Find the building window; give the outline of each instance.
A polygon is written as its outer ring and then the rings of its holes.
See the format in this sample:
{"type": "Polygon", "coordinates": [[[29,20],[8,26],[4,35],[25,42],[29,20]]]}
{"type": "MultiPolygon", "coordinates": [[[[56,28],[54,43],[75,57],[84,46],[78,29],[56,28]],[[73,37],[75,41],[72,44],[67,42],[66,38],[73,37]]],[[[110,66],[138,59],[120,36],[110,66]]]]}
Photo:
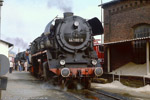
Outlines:
{"type": "Polygon", "coordinates": [[[115,12],[115,9],[113,9],[113,12],[115,12]]]}
{"type": "Polygon", "coordinates": [[[141,25],[137,26],[134,30],[134,38],[138,38],[150,36],[150,25],[141,25]]]}
{"type": "Polygon", "coordinates": [[[137,5],[137,2],[135,2],[135,5],[137,5]]]}
{"type": "Polygon", "coordinates": [[[111,10],[109,10],[109,13],[111,13],[111,10]]]}
{"type": "MultiPolygon", "coordinates": [[[[133,53],[134,57],[133,58],[135,63],[140,64],[144,64],[146,61],[146,51],[145,53],[146,49],[146,40],[136,40],[138,41],[134,41],[134,52],[133,53]]],[[[135,27],[134,28],[134,38],[139,38],[146,37],[150,36],[150,25],[148,24],[143,24],[139,25],[135,27]]]]}
{"type": "Polygon", "coordinates": [[[123,10],[123,6],[121,6],[121,10],[123,10]]]}
{"type": "Polygon", "coordinates": [[[99,52],[104,52],[104,46],[103,45],[99,45],[99,52]]]}
{"type": "Polygon", "coordinates": [[[140,3],[143,3],[143,0],[140,0],[140,3]]]}
{"type": "Polygon", "coordinates": [[[117,11],[119,11],[119,8],[117,8],[117,11]]]}
{"type": "Polygon", "coordinates": [[[146,3],[149,3],[149,0],[146,0],[146,3]]]}

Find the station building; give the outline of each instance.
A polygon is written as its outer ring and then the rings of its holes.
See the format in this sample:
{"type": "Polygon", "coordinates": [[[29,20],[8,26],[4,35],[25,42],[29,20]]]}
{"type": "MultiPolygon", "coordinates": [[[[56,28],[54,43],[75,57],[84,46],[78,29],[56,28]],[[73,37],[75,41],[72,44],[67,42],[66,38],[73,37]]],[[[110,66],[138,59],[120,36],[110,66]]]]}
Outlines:
{"type": "Polygon", "coordinates": [[[150,75],[150,59],[149,47],[150,37],[150,0],[113,0],[113,1],[100,5],[104,10],[104,35],[105,55],[105,64],[104,71],[108,73],[118,73],[126,75],[126,74],[131,75],[150,75]]]}
{"type": "Polygon", "coordinates": [[[14,45],[10,43],[2,40],[0,40],[0,54],[2,54],[6,56],[7,58],[9,55],[9,48],[14,45]]]}

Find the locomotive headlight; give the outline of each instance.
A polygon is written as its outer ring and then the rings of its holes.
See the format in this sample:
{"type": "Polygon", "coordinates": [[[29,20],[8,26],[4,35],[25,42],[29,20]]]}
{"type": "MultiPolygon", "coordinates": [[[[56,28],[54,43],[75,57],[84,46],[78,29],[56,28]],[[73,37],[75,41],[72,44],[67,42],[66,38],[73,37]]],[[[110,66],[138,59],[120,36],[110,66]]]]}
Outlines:
{"type": "Polygon", "coordinates": [[[79,22],[77,21],[75,21],[74,24],[75,26],[79,26],[79,22]]]}
{"type": "Polygon", "coordinates": [[[75,29],[77,29],[79,25],[79,22],[77,21],[75,21],[73,25],[75,29]]]}
{"type": "Polygon", "coordinates": [[[97,64],[97,60],[93,59],[92,62],[93,65],[96,65],[97,64]]]}
{"type": "Polygon", "coordinates": [[[65,65],[65,60],[60,60],[60,65],[65,65]]]}
{"type": "Polygon", "coordinates": [[[101,76],[103,73],[103,69],[101,67],[97,67],[97,69],[96,67],[94,72],[96,76],[101,76]]]}
{"type": "Polygon", "coordinates": [[[61,75],[64,77],[69,77],[70,73],[70,72],[69,68],[63,68],[61,71],[61,75]]]}

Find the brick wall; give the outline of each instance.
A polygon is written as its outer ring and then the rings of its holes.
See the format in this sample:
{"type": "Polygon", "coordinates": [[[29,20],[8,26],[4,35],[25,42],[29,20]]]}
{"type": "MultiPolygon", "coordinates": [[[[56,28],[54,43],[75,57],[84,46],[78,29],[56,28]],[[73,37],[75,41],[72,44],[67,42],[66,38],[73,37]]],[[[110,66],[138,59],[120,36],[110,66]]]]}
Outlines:
{"type": "MultiPolygon", "coordinates": [[[[130,62],[133,61],[133,43],[131,42],[123,42],[125,43],[120,43],[111,45],[107,45],[107,48],[105,45],[105,50],[108,50],[107,49],[109,46],[110,50],[110,66],[111,64],[110,68],[111,67],[110,71],[112,71],[120,67],[121,66],[130,62]]],[[[105,52],[104,56],[105,54],[104,61],[105,61],[104,64],[105,65],[104,68],[104,72],[107,72],[107,51],[106,51],[105,52]]]]}
{"type": "Polygon", "coordinates": [[[118,41],[123,40],[130,39],[134,38],[134,32],[133,27],[139,24],[145,23],[146,24],[150,24],[150,0],[125,0],[118,3],[108,6],[104,7],[104,40],[105,43],[108,42],[118,41]]]}

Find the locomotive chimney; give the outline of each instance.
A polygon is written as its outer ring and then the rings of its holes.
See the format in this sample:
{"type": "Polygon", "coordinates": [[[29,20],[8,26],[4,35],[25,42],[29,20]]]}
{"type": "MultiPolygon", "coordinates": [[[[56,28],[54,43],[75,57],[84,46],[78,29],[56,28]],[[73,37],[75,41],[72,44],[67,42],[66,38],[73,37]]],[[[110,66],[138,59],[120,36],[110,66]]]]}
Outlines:
{"type": "Polygon", "coordinates": [[[64,14],[64,18],[68,17],[73,16],[73,13],[71,12],[65,12],[64,14]]]}

